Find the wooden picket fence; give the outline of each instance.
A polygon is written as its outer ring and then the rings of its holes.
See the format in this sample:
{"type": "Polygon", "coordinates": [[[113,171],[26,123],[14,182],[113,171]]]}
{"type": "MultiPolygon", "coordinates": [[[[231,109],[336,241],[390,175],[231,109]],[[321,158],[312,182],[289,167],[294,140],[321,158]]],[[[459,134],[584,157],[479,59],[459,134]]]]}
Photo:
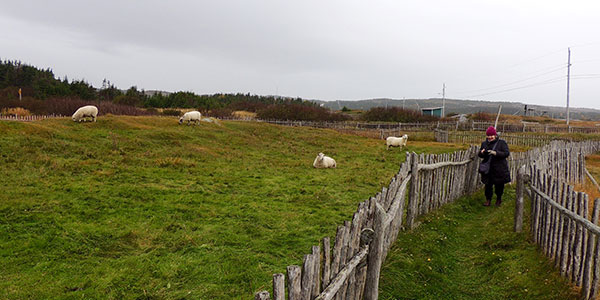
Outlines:
{"type": "Polygon", "coordinates": [[[60,115],[56,115],[52,114],[53,115],[32,115],[28,116],[8,115],[0,115],[0,120],[7,121],[21,121],[25,122],[36,121],[53,118],[62,118],[67,116],[60,115]]]}
{"type": "MultiPolygon", "coordinates": [[[[373,131],[379,132],[381,137],[394,136],[401,136],[408,131],[430,131],[434,129],[448,131],[469,131],[484,132],[490,126],[494,126],[495,122],[469,121],[463,122],[455,121],[410,123],[400,122],[358,122],[352,121],[336,122],[314,121],[271,120],[230,118],[223,118],[227,120],[250,121],[263,122],[285,126],[302,126],[320,128],[373,131]]],[[[514,123],[501,122],[496,125],[498,131],[505,133],[523,133],[527,132],[532,133],[583,133],[587,134],[600,133],[600,126],[592,126],[582,127],[562,125],[551,125],[525,122],[516,124],[514,123]]]]}
{"type": "MultiPolygon", "coordinates": [[[[449,131],[448,131],[436,130],[434,134],[436,142],[471,144],[480,145],[485,139],[485,134],[482,132],[449,131]]],[[[534,147],[541,147],[558,138],[547,135],[529,135],[507,134],[502,133],[500,138],[506,141],[510,145],[516,145],[534,147]]]]}
{"type": "Polygon", "coordinates": [[[514,231],[521,232],[523,224],[523,212],[524,192],[527,190],[532,203],[531,207],[530,228],[531,239],[540,246],[540,250],[548,257],[553,260],[556,268],[560,271],[561,275],[567,278],[574,284],[581,288],[581,299],[595,299],[598,295],[598,285],[600,281],[600,248],[598,244],[600,229],[598,222],[600,211],[600,199],[595,199],[593,212],[590,217],[589,208],[589,198],[587,194],[576,191],[570,183],[583,183],[588,172],[585,168],[585,156],[600,151],[600,143],[589,142],[571,143],[562,145],[556,141],[533,154],[534,159],[527,164],[522,164],[517,173],[517,181],[514,231]]]}

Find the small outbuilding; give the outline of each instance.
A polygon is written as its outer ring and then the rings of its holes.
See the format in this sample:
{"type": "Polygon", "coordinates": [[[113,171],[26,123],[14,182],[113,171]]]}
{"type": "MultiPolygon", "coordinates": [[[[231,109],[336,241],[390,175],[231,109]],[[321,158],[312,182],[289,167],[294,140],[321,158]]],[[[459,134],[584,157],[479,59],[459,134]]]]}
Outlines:
{"type": "Polygon", "coordinates": [[[422,115],[433,116],[438,117],[442,117],[442,112],[443,108],[441,107],[435,107],[433,108],[423,108],[421,109],[422,113],[422,115]]]}

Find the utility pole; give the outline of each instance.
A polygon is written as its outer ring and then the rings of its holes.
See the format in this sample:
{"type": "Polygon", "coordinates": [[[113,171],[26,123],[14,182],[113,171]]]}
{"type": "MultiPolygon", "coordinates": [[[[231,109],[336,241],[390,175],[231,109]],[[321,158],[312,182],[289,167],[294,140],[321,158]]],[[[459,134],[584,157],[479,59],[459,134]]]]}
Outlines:
{"type": "Polygon", "coordinates": [[[442,116],[441,116],[442,118],[445,117],[445,83],[443,84],[442,99],[442,103],[443,101],[442,106],[443,104],[442,109],[442,116]]]}
{"type": "Polygon", "coordinates": [[[568,127],[570,119],[569,104],[569,98],[570,78],[570,69],[571,65],[570,60],[571,55],[570,48],[568,48],[568,64],[567,83],[567,96],[566,115],[566,124],[568,127]]]}
{"type": "Polygon", "coordinates": [[[494,128],[497,129],[497,125],[501,111],[502,105],[499,105],[497,116],[495,121],[494,128]]]}

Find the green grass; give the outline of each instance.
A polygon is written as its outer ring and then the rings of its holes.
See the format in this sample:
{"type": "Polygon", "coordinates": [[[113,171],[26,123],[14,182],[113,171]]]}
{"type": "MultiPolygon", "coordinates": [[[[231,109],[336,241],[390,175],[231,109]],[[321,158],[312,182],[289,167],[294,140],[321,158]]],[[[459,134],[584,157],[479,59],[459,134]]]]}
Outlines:
{"type": "Polygon", "coordinates": [[[410,142],[407,149],[385,151],[384,141],[340,134],[331,130],[283,127],[260,123],[228,122],[195,126],[178,126],[175,118],[105,116],[96,123],[77,124],[65,118],[28,123],[0,122],[0,299],[251,299],[254,292],[270,288],[271,274],[285,271],[286,265],[301,264],[302,257],[324,236],[334,236],[337,226],[350,219],[357,205],[387,185],[405,158],[404,150],[431,153],[452,152],[464,146],[410,142]],[[311,167],[317,152],[323,152],[337,159],[338,169],[318,170],[311,167]]]}
{"type": "Polygon", "coordinates": [[[528,213],[525,213],[524,233],[513,233],[514,199],[514,189],[505,189],[504,204],[499,208],[482,206],[484,197],[482,192],[461,199],[425,217],[422,224],[415,231],[400,234],[398,240],[390,251],[382,270],[382,277],[380,283],[380,299],[549,299],[579,299],[577,291],[555,271],[551,262],[527,239],[528,213]]]}

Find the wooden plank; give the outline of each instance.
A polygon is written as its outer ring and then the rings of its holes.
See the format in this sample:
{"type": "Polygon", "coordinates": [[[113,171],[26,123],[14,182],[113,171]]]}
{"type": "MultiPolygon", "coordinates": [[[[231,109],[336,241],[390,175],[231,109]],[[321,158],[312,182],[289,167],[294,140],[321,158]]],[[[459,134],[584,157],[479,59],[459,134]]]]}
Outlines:
{"type": "MultiPolygon", "coordinates": [[[[598,289],[600,282],[600,236],[595,235],[596,237],[596,246],[593,257],[594,259],[593,273],[591,286],[590,289],[590,295],[589,299],[597,299],[598,295],[598,289]]],[[[594,214],[596,214],[597,207],[599,207],[600,205],[596,205],[599,201],[600,203],[600,199],[595,199],[594,208],[594,214]]],[[[593,224],[598,224],[598,220],[593,224]]]]}
{"type": "Polygon", "coordinates": [[[312,246],[313,264],[313,284],[312,288],[311,299],[313,299],[317,297],[321,291],[320,280],[321,258],[320,253],[320,247],[318,246],[312,246]]]}
{"type": "Polygon", "coordinates": [[[388,230],[386,236],[386,240],[384,246],[384,252],[383,259],[385,260],[388,251],[392,244],[396,239],[400,229],[402,222],[403,214],[403,210],[407,189],[408,183],[412,180],[410,175],[403,180],[394,200],[393,201],[389,211],[387,212],[386,217],[385,223],[388,230]]]}
{"type": "MultiPolygon", "coordinates": [[[[351,225],[350,234],[349,245],[348,243],[349,249],[347,257],[347,262],[348,264],[358,251],[360,246],[360,233],[362,229],[361,226],[361,214],[357,211],[354,215],[351,225]]],[[[351,272],[347,281],[346,294],[346,299],[353,298],[356,288],[356,281],[355,272],[351,272]]]]}
{"type": "MultiPolygon", "coordinates": [[[[593,292],[592,286],[592,282],[595,274],[592,273],[592,267],[594,266],[594,262],[598,260],[598,255],[593,255],[596,253],[595,249],[597,242],[597,236],[593,234],[589,234],[587,241],[587,252],[588,254],[585,261],[582,283],[582,299],[594,299],[591,296],[593,292]]],[[[591,223],[598,224],[598,220],[600,215],[600,200],[596,199],[594,202],[594,206],[591,223]]]]}
{"type": "MultiPolygon", "coordinates": [[[[353,300],[358,300],[362,299],[362,296],[366,282],[366,263],[365,263],[358,266],[356,272],[356,278],[357,278],[356,282],[355,297],[353,300]]],[[[361,232],[361,244],[365,244],[362,242],[363,238],[363,232],[372,231],[372,230],[366,226],[368,222],[368,211],[365,206],[361,213],[361,228],[364,228],[361,232]]],[[[371,242],[371,239],[365,242],[367,244],[371,242]]],[[[372,240],[372,233],[371,238],[372,240]]]]}
{"type": "MultiPolygon", "coordinates": [[[[580,270],[581,266],[582,254],[582,247],[583,235],[582,237],[583,227],[578,224],[576,228],[574,246],[573,253],[574,251],[573,262],[573,270],[571,279],[577,286],[581,286],[580,270]]],[[[577,211],[578,215],[581,215],[583,211],[583,195],[580,191],[577,194],[577,211]]]]}
{"type": "MultiPolygon", "coordinates": [[[[346,265],[347,261],[348,254],[349,248],[350,233],[351,225],[349,221],[344,221],[345,227],[340,258],[340,269],[346,265]]],[[[337,295],[336,294],[336,299],[341,300],[345,299],[346,292],[347,286],[347,282],[339,291],[337,295]]],[[[379,202],[381,199],[381,195],[379,192],[376,198],[376,202],[379,202]]]]}
{"type": "Polygon", "coordinates": [[[285,278],[284,274],[280,273],[278,273],[273,275],[273,299],[276,300],[285,300],[285,278]]]}
{"type": "Polygon", "coordinates": [[[287,267],[288,289],[288,300],[302,300],[301,293],[301,280],[302,276],[300,267],[296,265],[292,265],[287,267]]]}
{"type": "Polygon", "coordinates": [[[304,262],[302,271],[302,275],[301,286],[302,284],[301,293],[301,300],[311,300],[312,292],[314,281],[314,262],[315,258],[312,254],[304,255],[304,262]]]}
{"type": "Polygon", "coordinates": [[[409,200],[408,200],[406,224],[408,229],[413,229],[415,225],[416,212],[418,197],[418,184],[419,180],[418,161],[416,153],[413,152],[411,155],[411,174],[412,178],[409,193],[409,200]]]}
{"type": "Polygon", "coordinates": [[[329,237],[325,237],[322,241],[323,249],[323,270],[322,279],[323,287],[325,288],[329,285],[331,278],[331,252],[330,239],[329,237]]]}
{"type": "Polygon", "coordinates": [[[420,164],[419,167],[420,170],[431,170],[443,167],[450,166],[456,166],[465,165],[471,162],[471,160],[464,160],[466,161],[454,162],[443,162],[432,164],[420,164]]]}
{"type": "MultiPolygon", "coordinates": [[[[557,240],[555,252],[556,257],[555,262],[555,268],[560,269],[562,257],[563,233],[565,221],[566,217],[558,213],[558,221],[557,240]]],[[[560,185],[558,197],[558,203],[564,207],[566,187],[566,183],[562,182],[561,181],[560,185]]]]}
{"type": "Polygon", "coordinates": [[[526,178],[524,172],[525,174],[525,166],[522,166],[518,171],[517,175],[516,198],[515,206],[514,229],[515,232],[521,232],[523,225],[523,214],[524,196],[523,198],[524,192],[524,186],[526,178]]]}
{"type": "MultiPolygon", "coordinates": [[[[549,257],[555,261],[556,261],[556,252],[555,254],[558,229],[558,220],[560,213],[554,209],[552,209],[551,221],[550,223],[551,229],[549,243],[549,257]]],[[[552,198],[558,202],[559,196],[558,197],[559,184],[558,180],[552,179],[552,198]]]]}
{"type": "MultiPolygon", "coordinates": [[[[568,245],[569,249],[568,254],[569,252],[569,258],[567,262],[567,278],[572,281],[574,276],[573,267],[575,251],[576,234],[578,225],[575,221],[575,219],[571,217],[570,235],[568,236],[570,237],[568,245]]],[[[576,192],[572,191],[570,199],[571,201],[570,205],[571,209],[569,212],[576,213],[577,209],[577,196],[576,192]]]]}
{"type": "Polygon", "coordinates": [[[348,275],[353,272],[360,262],[365,259],[368,253],[368,246],[365,246],[353,257],[331,282],[331,284],[314,300],[330,300],[334,298],[339,289],[346,280],[348,275]]]}
{"type": "Polygon", "coordinates": [[[376,300],[378,297],[378,292],[379,280],[381,268],[384,237],[383,238],[384,228],[385,212],[381,206],[377,205],[375,212],[374,232],[375,232],[373,240],[369,246],[369,252],[367,258],[367,279],[364,294],[364,299],[369,300],[376,300]]]}
{"type": "Polygon", "coordinates": [[[257,300],[270,300],[270,296],[268,291],[262,291],[257,293],[256,292],[254,299],[257,300]]]}
{"type": "Polygon", "coordinates": [[[343,226],[338,226],[336,237],[334,245],[334,249],[332,254],[332,258],[331,271],[330,280],[333,280],[337,274],[340,269],[341,259],[342,246],[346,228],[343,226]]]}

